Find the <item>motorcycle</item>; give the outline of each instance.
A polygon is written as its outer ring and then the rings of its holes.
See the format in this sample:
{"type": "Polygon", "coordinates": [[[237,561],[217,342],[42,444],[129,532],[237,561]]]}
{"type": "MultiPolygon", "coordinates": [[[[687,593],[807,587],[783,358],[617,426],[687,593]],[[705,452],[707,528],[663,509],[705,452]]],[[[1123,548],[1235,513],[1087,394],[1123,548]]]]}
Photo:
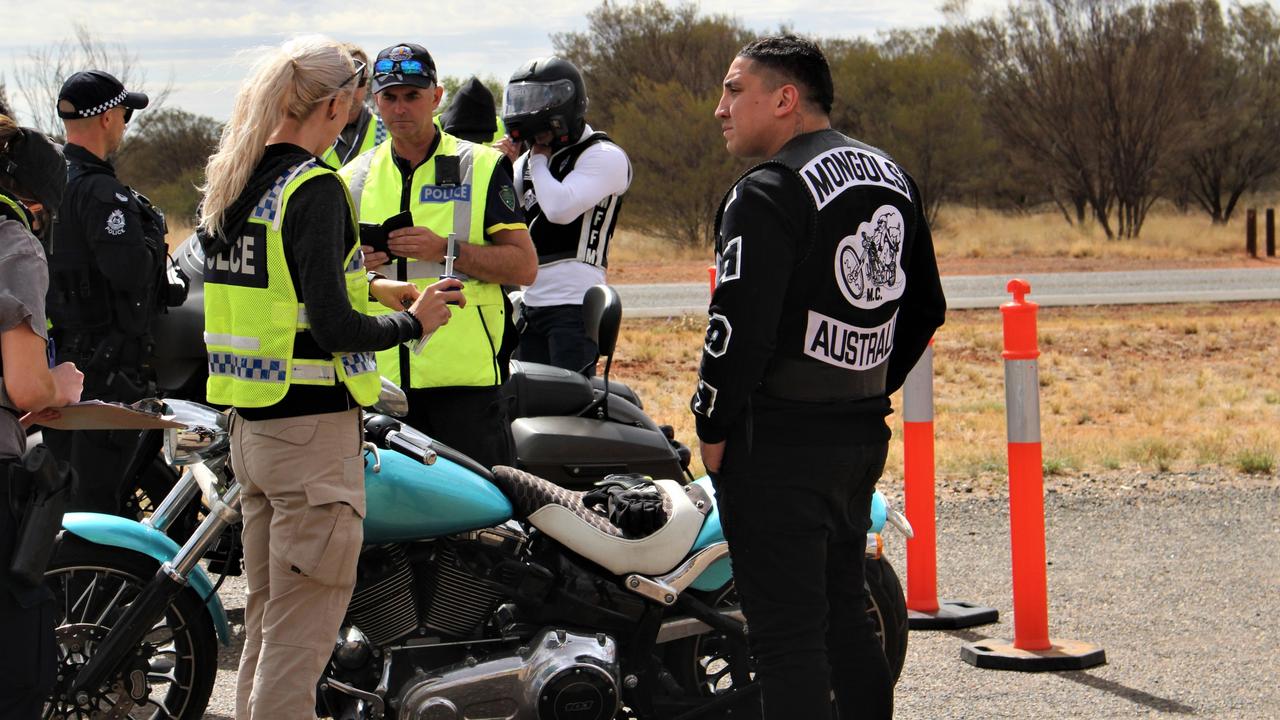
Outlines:
{"type": "MultiPolygon", "coordinates": [[[[667,520],[651,535],[630,538],[583,503],[582,495],[516,468],[487,468],[384,414],[367,416],[365,449],[367,512],[356,587],[318,691],[318,714],[339,718],[693,718],[759,712],[743,627],[712,487],[705,477],[687,485],[657,479],[667,520]]],[[[179,481],[145,522],[88,513],[69,513],[46,579],[58,601],[59,673],[44,717],[107,717],[200,718],[207,703],[216,673],[217,642],[230,643],[230,626],[216,586],[198,562],[239,520],[239,487],[229,469],[226,415],[196,403],[171,400],[169,408],[185,429],[166,432],[166,456],[182,473],[179,481]],[[207,510],[203,522],[180,548],[165,532],[169,523],[198,496],[207,510]]],[[[904,652],[906,616],[900,596],[871,600],[868,612],[901,625],[904,652]]],[[[389,386],[383,409],[395,409],[395,388],[389,386]]],[[[878,552],[878,535],[868,535],[868,551],[878,552]]]]}

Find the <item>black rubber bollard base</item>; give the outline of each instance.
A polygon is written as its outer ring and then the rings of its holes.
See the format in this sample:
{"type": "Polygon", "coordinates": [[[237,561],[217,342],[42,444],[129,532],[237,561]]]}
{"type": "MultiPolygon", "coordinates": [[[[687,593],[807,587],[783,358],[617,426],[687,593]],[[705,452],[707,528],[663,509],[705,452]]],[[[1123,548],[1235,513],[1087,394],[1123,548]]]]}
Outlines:
{"type": "Polygon", "coordinates": [[[979,668],[1033,672],[1080,670],[1106,663],[1105,652],[1100,646],[1084,642],[1050,638],[1051,647],[1047,650],[1031,651],[1016,648],[1011,641],[990,640],[964,644],[961,649],[961,659],[979,668]]]}
{"type": "Polygon", "coordinates": [[[999,611],[993,608],[985,607],[962,601],[941,600],[937,611],[927,612],[908,610],[909,630],[951,630],[995,623],[999,621],[999,611]]]}

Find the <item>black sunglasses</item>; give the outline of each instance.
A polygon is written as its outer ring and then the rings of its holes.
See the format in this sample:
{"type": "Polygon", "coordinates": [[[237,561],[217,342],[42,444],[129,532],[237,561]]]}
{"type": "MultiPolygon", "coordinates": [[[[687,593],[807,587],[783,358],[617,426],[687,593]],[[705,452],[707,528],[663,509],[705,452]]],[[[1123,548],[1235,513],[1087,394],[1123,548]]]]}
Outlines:
{"type": "Polygon", "coordinates": [[[341,83],[336,90],[340,90],[353,80],[359,77],[359,81],[356,87],[363,87],[366,83],[366,79],[364,73],[367,67],[366,63],[359,61],[355,61],[356,68],[354,72],[341,83]]]}
{"type": "Polygon", "coordinates": [[[125,106],[124,109],[123,119],[125,124],[129,123],[133,114],[134,110],[132,107],[125,106]]]}

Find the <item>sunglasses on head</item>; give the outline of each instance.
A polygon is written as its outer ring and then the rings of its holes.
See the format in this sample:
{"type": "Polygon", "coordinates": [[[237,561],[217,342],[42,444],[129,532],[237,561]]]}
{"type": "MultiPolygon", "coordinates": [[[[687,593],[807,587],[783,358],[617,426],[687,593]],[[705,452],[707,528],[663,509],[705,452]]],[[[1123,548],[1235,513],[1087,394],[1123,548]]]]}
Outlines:
{"type": "Polygon", "coordinates": [[[421,61],[412,59],[400,61],[384,58],[377,61],[374,67],[375,74],[382,75],[396,72],[407,75],[421,75],[434,80],[434,74],[427,69],[421,61]]]}
{"type": "Polygon", "coordinates": [[[353,80],[359,77],[359,81],[357,87],[365,86],[365,80],[364,73],[368,65],[361,61],[355,61],[355,71],[340,84],[336,89],[340,90],[353,80]]]}

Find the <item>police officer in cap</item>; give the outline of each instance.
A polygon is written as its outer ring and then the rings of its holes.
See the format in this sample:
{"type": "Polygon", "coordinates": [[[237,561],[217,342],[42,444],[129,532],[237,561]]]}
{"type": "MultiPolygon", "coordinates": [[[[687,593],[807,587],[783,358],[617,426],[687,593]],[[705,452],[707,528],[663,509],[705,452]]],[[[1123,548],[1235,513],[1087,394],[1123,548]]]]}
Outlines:
{"type": "Polygon", "coordinates": [[[889,396],[900,387],[944,318],[945,305],[923,201],[915,183],[889,155],[831,129],[829,118],[834,90],[827,61],[813,42],[789,36],[760,39],[744,47],[729,67],[717,113],[730,155],[761,161],[729,189],[716,218],[717,285],[713,292],[698,385],[691,403],[705,467],[712,476],[762,692],[765,718],[830,719],[833,695],[841,718],[889,718],[892,713],[892,675],[867,617],[863,559],[873,490],[884,466],[890,433],[884,417],[891,412],[889,396]]]}
{"type": "MultiPolygon", "coordinates": [[[[133,112],[148,106],[146,94],[128,91],[116,77],[99,69],[75,73],[66,79],[59,93],[57,111],[66,128],[67,189],[52,232],[48,308],[57,360],[73,362],[85,372],[85,398],[129,403],[156,394],[149,362],[152,350],[151,327],[154,316],[168,306],[181,304],[186,292],[185,278],[167,273],[166,225],[163,214],[140,194],[118,181],[109,157],[118,150],[133,112]]],[[[119,513],[125,472],[140,437],[136,430],[52,432],[45,437],[60,457],[67,458],[79,473],[79,483],[73,490],[71,509],[119,513]]]]}

